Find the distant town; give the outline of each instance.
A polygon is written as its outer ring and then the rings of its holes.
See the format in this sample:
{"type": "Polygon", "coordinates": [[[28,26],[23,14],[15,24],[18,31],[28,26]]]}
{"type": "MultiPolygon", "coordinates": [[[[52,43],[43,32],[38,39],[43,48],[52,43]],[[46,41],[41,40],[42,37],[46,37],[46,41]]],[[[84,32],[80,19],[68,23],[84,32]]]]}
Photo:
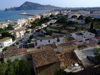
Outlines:
{"type": "MultiPolygon", "coordinates": [[[[100,75],[100,26],[100,10],[90,11],[92,10],[82,10],[74,11],[70,9],[66,10],[58,9],[60,10],[54,10],[50,12],[41,14],[39,15],[34,15],[30,17],[26,18],[22,18],[14,21],[8,20],[5,21],[0,23],[0,67],[2,67],[0,74],[1,75],[50,75],[100,75]]],[[[27,13],[22,13],[19,15],[27,15],[27,13]]]]}

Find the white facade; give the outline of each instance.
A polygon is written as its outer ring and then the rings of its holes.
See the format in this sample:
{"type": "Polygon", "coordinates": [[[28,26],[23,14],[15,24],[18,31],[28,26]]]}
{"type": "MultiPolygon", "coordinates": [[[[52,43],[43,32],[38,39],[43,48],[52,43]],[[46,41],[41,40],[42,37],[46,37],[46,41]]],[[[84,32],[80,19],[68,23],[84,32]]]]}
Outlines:
{"type": "Polygon", "coordinates": [[[85,14],[90,14],[90,11],[85,11],[81,10],[77,12],[82,15],[85,14]]]}
{"type": "Polygon", "coordinates": [[[59,43],[57,40],[57,38],[51,39],[49,39],[37,40],[37,46],[41,45],[52,44],[54,43],[58,45],[59,44],[65,43],[64,42],[64,37],[60,37],[59,39],[59,43]]]}
{"type": "Polygon", "coordinates": [[[0,28],[4,28],[3,29],[7,28],[9,23],[7,22],[1,22],[0,24],[0,28]]]}
{"type": "Polygon", "coordinates": [[[71,10],[67,12],[68,18],[68,19],[72,17],[71,12],[71,10]]]}
{"type": "Polygon", "coordinates": [[[88,32],[75,32],[77,33],[72,33],[72,37],[76,38],[74,39],[80,41],[85,41],[87,39],[93,39],[95,36],[95,34],[88,32]]]}
{"type": "Polygon", "coordinates": [[[85,24],[85,21],[83,20],[77,20],[78,24],[85,24]]]}
{"type": "Polygon", "coordinates": [[[85,24],[85,21],[83,20],[78,20],[73,18],[69,18],[71,19],[68,19],[68,21],[74,21],[78,23],[79,24],[85,24]]]}
{"type": "Polygon", "coordinates": [[[0,47],[4,47],[8,46],[12,44],[12,38],[6,37],[8,38],[1,39],[0,42],[0,47]]]}
{"type": "Polygon", "coordinates": [[[15,25],[16,24],[20,27],[22,27],[27,21],[27,19],[23,19],[25,18],[21,19],[20,19],[13,21],[8,20],[8,23],[11,25],[15,25]]]}
{"type": "Polygon", "coordinates": [[[47,27],[47,25],[43,24],[41,26],[42,28],[47,27]]]}

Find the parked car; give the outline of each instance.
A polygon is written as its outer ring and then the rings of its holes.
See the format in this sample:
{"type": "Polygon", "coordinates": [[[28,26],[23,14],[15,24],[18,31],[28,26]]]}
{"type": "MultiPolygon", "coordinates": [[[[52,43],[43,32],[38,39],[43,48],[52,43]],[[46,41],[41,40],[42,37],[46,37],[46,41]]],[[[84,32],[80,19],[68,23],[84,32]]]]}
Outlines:
{"type": "Polygon", "coordinates": [[[99,64],[95,59],[93,56],[87,56],[88,59],[92,62],[97,65],[99,64]]]}

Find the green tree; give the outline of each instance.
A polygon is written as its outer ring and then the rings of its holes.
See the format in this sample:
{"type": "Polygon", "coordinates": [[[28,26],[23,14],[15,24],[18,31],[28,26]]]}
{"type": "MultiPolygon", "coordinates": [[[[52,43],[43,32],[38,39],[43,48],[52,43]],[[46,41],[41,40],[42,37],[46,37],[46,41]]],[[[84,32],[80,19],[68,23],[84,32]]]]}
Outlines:
{"type": "Polygon", "coordinates": [[[90,26],[90,30],[93,30],[93,27],[94,23],[92,22],[90,26]]]}
{"type": "Polygon", "coordinates": [[[80,15],[78,19],[80,20],[84,20],[84,16],[80,15]]]}
{"type": "Polygon", "coordinates": [[[4,49],[3,47],[3,51],[6,51],[8,47],[5,47],[4,49]]]}
{"type": "Polygon", "coordinates": [[[2,28],[0,28],[0,32],[3,32],[5,30],[2,28]]]}
{"type": "Polygon", "coordinates": [[[9,30],[12,30],[13,29],[12,25],[9,24],[7,28],[5,29],[9,30]]]}
{"type": "Polygon", "coordinates": [[[100,61],[100,48],[95,48],[94,51],[95,58],[99,63],[100,61]]]}
{"type": "Polygon", "coordinates": [[[14,66],[14,71],[16,75],[20,75],[19,72],[20,72],[19,65],[19,61],[20,63],[19,59],[16,58],[13,62],[14,66]]]}
{"type": "Polygon", "coordinates": [[[92,22],[92,17],[88,16],[90,17],[86,17],[85,20],[85,22],[88,23],[92,22]]]}
{"type": "Polygon", "coordinates": [[[0,75],[5,75],[6,69],[7,71],[7,66],[5,62],[1,63],[1,60],[0,63],[0,75]]]}
{"type": "Polygon", "coordinates": [[[15,75],[14,68],[14,66],[10,59],[8,59],[7,62],[8,67],[6,73],[6,75],[15,75]]]}
{"type": "Polygon", "coordinates": [[[63,70],[65,69],[58,69],[56,70],[54,75],[67,75],[67,73],[63,70]]]}
{"type": "Polygon", "coordinates": [[[32,39],[29,39],[29,43],[33,42],[32,41],[32,39]]]}
{"type": "Polygon", "coordinates": [[[73,25],[77,23],[74,21],[70,21],[69,20],[68,25],[73,25]]]}
{"type": "Polygon", "coordinates": [[[64,16],[60,18],[57,22],[60,23],[66,23],[67,21],[67,17],[64,16]]]}
{"type": "Polygon", "coordinates": [[[77,75],[79,74],[68,72],[70,73],[65,72],[64,69],[58,69],[56,70],[54,75],[77,75]]]}
{"type": "Polygon", "coordinates": [[[77,16],[75,15],[73,15],[72,18],[77,18],[77,16]]]}
{"type": "Polygon", "coordinates": [[[28,63],[27,59],[24,59],[19,62],[19,66],[20,74],[18,75],[31,75],[31,73],[28,63]]]}

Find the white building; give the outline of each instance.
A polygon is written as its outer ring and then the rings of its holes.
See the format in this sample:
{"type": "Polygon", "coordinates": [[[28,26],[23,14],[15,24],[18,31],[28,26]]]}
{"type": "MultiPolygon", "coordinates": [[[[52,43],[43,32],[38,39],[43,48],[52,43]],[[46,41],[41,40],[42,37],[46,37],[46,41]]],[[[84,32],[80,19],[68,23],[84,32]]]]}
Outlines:
{"type": "Polygon", "coordinates": [[[50,13],[53,15],[58,15],[59,13],[59,11],[55,11],[50,13]]]}
{"type": "Polygon", "coordinates": [[[0,40],[0,47],[4,47],[8,46],[12,44],[12,38],[8,37],[7,38],[1,39],[0,40]]]}
{"type": "Polygon", "coordinates": [[[40,37],[37,38],[37,46],[42,45],[51,44],[55,43],[56,45],[64,43],[64,39],[63,35],[56,35],[52,36],[40,37]]]}
{"type": "Polygon", "coordinates": [[[77,12],[82,15],[86,14],[90,14],[90,11],[86,11],[80,10],[77,12]]]}
{"type": "Polygon", "coordinates": [[[41,27],[43,28],[48,26],[46,24],[42,24],[41,27]]]}
{"type": "Polygon", "coordinates": [[[14,35],[17,40],[17,38],[21,38],[25,35],[25,31],[26,32],[24,28],[20,28],[20,29],[14,31],[14,35]]]}
{"type": "Polygon", "coordinates": [[[85,24],[85,21],[83,20],[77,20],[76,22],[79,24],[85,24]]]}
{"type": "Polygon", "coordinates": [[[1,22],[0,24],[0,28],[4,28],[3,29],[7,28],[9,23],[7,22],[1,22]]]}
{"type": "Polygon", "coordinates": [[[72,37],[76,38],[75,39],[75,40],[80,41],[86,42],[84,41],[88,39],[91,40],[94,38],[95,38],[95,34],[89,32],[83,31],[84,32],[80,32],[72,33],[72,37]]]}
{"type": "Polygon", "coordinates": [[[67,20],[70,21],[74,21],[78,23],[79,24],[85,24],[85,21],[83,20],[78,20],[74,18],[70,18],[70,19],[67,20]]]}
{"type": "Polygon", "coordinates": [[[72,17],[71,12],[71,11],[70,9],[67,13],[68,19],[72,17]]]}
{"type": "Polygon", "coordinates": [[[17,24],[20,28],[21,27],[28,22],[28,20],[24,18],[23,18],[21,19],[20,19],[13,21],[8,20],[8,23],[12,25],[13,25],[17,24]]]}

